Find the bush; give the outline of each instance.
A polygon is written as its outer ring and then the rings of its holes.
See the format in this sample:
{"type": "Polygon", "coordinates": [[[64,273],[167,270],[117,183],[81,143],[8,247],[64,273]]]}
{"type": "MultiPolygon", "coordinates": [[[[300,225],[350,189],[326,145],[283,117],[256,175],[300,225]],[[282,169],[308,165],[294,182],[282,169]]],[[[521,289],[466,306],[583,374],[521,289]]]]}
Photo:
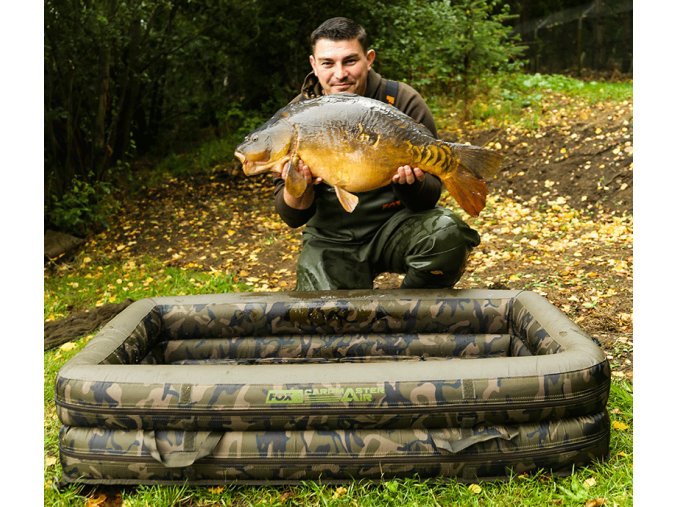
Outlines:
{"type": "Polygon", "coordinates": [[[518,59],[524,49],[511,33],[511,27],[504,23],[510,19],[509,4],[496,0],[462,0],[452,3],[448,0],[439,0],[428,2],[410,0],[404,4],[385,10],[391,18],[390,22],[394,28],[376,37],[374,43],[377,50],[381,70],[388,77],[406,81],[423,93],[434,95],[448,94],[457,96],[462,100],[468,100],[482,87],[483,79],[495,73],[515,70],[522,66],[518,59]]]}
{"type": "MultiPolygon", "coordinates": [[[[77,177],[73,179],[71,188],[61,197],[52,196],[51,206],[45,212],[51,224],[58,229],[79,236],[85,236],[90,233],[98,231],[108,227],[108,219],[119,210],[120,205],[117,199],[112,195],[112,184],[102,181],[85,181],[77,177]]],[[[90,179],[93,173],[89,173],[90,179]]]]}

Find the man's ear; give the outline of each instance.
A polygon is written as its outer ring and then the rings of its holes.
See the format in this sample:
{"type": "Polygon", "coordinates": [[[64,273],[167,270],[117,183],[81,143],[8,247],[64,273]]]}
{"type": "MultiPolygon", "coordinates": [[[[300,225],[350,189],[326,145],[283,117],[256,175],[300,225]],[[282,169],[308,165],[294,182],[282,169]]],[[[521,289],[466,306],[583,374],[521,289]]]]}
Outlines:
{"type": "Polygon", "coordinates": [[[309,55],[309,61],[311,66],[313,70],[314,75],[318,76],[317,75],[317,73],[315,69],[315,62],[314,57],[313,55],[309,55]]]}
{"type": "Polygon", "coordinates": [[[368,63],[368,68],[370,69],[376,57],[376,54],[374,49],[369,49],[366,54],[367,59],[368,63]]]}

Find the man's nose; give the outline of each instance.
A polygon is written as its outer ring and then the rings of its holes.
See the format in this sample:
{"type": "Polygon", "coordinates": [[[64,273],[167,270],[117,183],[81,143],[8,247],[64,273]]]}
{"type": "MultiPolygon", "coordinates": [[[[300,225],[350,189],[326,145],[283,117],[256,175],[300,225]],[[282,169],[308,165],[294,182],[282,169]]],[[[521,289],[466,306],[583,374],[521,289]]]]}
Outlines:
{"type": "Polygon", "coordinates": [[[337,79],[343,79],[347,77],[348,75],[348,71],[347,67],[340,64],[337,64],[335,70],[335,75],[337,79]]]}

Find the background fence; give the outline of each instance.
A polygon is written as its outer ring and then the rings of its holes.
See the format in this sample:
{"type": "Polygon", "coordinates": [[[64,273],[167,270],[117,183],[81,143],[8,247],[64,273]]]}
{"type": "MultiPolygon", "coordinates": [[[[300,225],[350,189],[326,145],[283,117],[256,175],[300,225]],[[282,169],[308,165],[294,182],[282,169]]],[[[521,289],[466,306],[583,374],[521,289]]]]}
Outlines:
{"type": "Polygon", "coordinates": [[[557,72],[573,72],[580,75],[586,70],[607,71],[614,73],[632,73],[633,9],[632,0],[594,0],[589,4],[562,10],[539,19],[526,21],[516,24],[514,31],[519,34],[528,49],[526,55],[529,59],[528,70],[532,72],[552,73],[557,72]]]}

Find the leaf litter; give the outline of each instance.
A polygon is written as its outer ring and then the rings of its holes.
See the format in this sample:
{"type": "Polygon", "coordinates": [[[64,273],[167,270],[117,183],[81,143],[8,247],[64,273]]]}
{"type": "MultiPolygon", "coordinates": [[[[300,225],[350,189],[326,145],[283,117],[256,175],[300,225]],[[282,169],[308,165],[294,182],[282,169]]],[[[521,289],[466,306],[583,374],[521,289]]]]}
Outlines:
{"type": "MultiPolygon", "coordinates": [[[[542,104],[541,121],[535,130],[513,125],[481,129],[466,125],[462,131],[443,131],[444,139],[483,145],[505,153],[504,169],[491,181],[487,207],[476,219],[458,211],[481,234],[482,242],[471,254],[465,273],[456,288],[526,289],[540,293],[601,343],[611,361],[613,376],[632,379],[632,274],[633,270],[632,161],[632,101],[591,104],[563,96],[542,104]]],[[[295,287],[295,264],[301,245],[301,231],[288,228],[275,213],[273,205],[273,181],[269,175],[248,178],[224,164],[212,173],[180,178],[168,176],[161,184],[146,190],[144,197],[128,202],[107,231],[88,239],[78,265],[83,266],[102,260],[126,263],[129,269],[137,269],[146,255],[160,260],[165,266],[202,271],[213,276],[229,275],[252,291],[286,291],[295,287]]],[[[383,274],[375,282],[376,290],[398,287],[402,275],[383,274]]],[[[144,288],[167,275],[160,273],[148,273],[143,284],[144,288]]],[[[459,209],[445,192],[441,203],[453,209],[459,209]]]]}

